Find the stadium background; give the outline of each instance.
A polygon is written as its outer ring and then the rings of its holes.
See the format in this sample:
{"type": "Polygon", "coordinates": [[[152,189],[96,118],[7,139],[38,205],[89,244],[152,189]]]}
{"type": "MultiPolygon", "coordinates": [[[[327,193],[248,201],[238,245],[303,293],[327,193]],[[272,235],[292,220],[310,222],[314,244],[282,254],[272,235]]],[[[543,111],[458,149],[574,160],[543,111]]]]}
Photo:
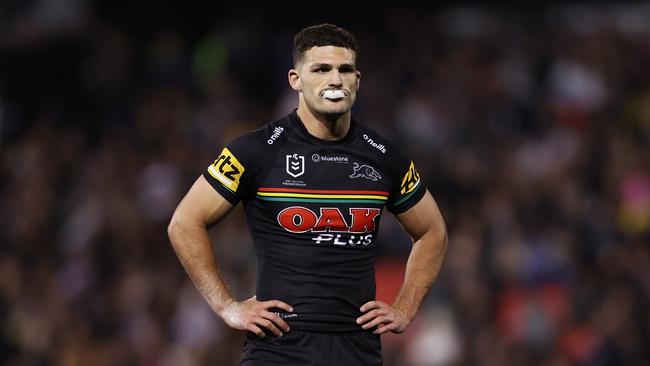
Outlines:
{"type": "MultiPolygon", "coordinates": [[[[0,7],[0,365],[233,365],[238,361],[243,339],[212,314],[183,271],[168,242],[165,229],[175,204],[228,140],[294,108],[295,97],[286,84],[292,35],[303,26],[329,20],[352,30],[358,37],[363,83],[354,116],[402,145],[416,162],[449,225],[450,248],[441,276],[406,334],[383,336],[385,365],[541,365],[650,365],[650,158],[650,5],[623,2],[540,6],[524,9],[470,5],[368,8],[352,4],[310,4],[312,10],[272,6],[252,10],[239,3],[169,6],[149,1],[128,5],[117,2],[70,0],[1,1],[0,7]]],[[[211,232],[222,271],[238,298],[252,296],[256,261],[240,209],[211,232]]],[[[394,219],[387,217],[382,221],[378,257],[379,298],[389,300],[399,285],[410,242],[394,219]]]]}

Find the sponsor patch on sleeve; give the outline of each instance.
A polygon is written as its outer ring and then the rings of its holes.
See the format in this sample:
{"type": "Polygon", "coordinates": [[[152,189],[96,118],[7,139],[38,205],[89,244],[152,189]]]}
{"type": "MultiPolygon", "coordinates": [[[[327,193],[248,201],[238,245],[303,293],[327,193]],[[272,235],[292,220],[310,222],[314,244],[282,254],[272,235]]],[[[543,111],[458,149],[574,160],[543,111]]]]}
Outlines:
{"type": "Polygon", "coordinates": [[[244,167],[237,159],[228,148],[224,148],[219,156],[212,165],[208,166],[208,172],[212,177],[216,179],[227,188],[234,192],[236,192],[240,182],[240,179],[245,169],[244,167]]]}
{"type": "Polygon", "coordinates": [[[402,179],[400,191],[400,196],[403,196],[412,192],[419,186],[420,182],[420,176],[415,167],[413,162],[411,160],[409,168],[402,179]]]}

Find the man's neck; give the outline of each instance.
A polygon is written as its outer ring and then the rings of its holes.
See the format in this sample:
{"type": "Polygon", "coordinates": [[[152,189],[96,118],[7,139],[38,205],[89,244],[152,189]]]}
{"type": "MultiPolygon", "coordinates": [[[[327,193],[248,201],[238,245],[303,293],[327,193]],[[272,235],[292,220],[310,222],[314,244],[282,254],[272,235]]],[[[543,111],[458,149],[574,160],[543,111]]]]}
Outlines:
{"type": "Polygon", "coordinates": [[[308,107],[303,104],[300,104],[297,110],[297,114],[307,130],[309,134],[322,140],[339,140],[346,136],[351,124],[351,113],[350,111],[331,120],[323,116],[316,115],[310,111],[308,107]]]}

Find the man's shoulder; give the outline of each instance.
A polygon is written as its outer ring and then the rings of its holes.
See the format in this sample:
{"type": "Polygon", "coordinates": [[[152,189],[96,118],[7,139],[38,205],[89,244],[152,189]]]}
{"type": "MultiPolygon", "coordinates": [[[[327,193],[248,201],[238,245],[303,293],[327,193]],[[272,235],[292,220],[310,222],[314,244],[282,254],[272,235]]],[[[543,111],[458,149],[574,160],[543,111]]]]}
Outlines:
{"type": "Polygon", "coordinates": [[[243,134],[233,140],[232,144],[247,148],[249,150],[254,150],[265,149],[274,145],[282,143],[286,138],[289,127],[289,122],[286,116],[285,117],[268,122],[261,127],[243,134]]]}
{"type": "Polygon", "coordinates": [[[358,138],[362,140],[364,145],[366,145],[370,150],[383,157],[391,157],[395,155],[402,155],[402,150],[399,144],[385,137],[381,134],[373,129],[364,124],[357,122],[358,130],[358,138]]]}

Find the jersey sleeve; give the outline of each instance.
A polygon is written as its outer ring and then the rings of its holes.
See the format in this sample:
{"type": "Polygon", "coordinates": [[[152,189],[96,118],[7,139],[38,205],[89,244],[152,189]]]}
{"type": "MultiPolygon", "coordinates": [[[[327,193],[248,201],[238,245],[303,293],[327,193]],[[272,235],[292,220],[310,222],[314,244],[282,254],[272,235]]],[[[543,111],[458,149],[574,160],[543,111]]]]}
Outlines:
{"type": "Polygon", "coordinates": [[[224,147],[215,161],[207,167],[203,174],[212,187],[234,206],[249,197],[254,173],[254,167],[250,158],[251,154],[251,145],[249,137],[245,135],[232,141],[224,147]]]}
{"type": "Polygon", "coordinates": [[[420,175],[416,169],[414,162],[405,155],[399,151],[395,151],[390,161],[392,166],[391,171],[393,174],[393,188],[386,205],[388,210],[394,214],[399,214],[405,212],[419,202],[424,195],[426,191],[420,175]]]}

